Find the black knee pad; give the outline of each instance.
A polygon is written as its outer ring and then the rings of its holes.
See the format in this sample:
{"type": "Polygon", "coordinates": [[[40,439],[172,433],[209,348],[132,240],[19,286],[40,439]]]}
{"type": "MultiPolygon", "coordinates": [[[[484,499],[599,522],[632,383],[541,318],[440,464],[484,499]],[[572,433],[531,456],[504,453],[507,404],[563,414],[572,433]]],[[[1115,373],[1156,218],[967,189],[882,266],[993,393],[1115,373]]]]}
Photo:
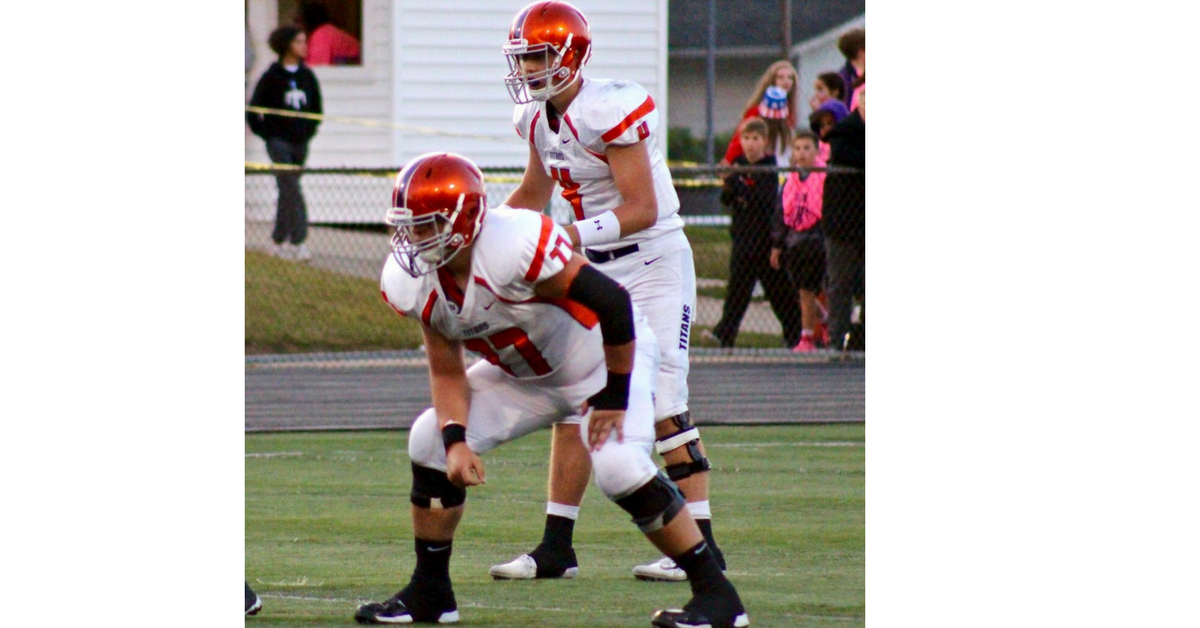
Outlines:
{"type": "Polygon", "coordinates": [[[709,471],[711,466],[707,458],[703,456],[698,446],[699,440],[698,430],[690,423],[690,411],[686,411],[669,419],[675,423],[677,430],[671,435],[656,439],[656,451],[662,455],[686,445],[691,461],[667,466],[665,470],[671,480],[676,481],[686,478],[696,473],[709,471]]]}
{"type": "Polygon", "coordinates": [[[685,500],[678,487],[660,472],[650,481],[626,497],[614,501],[632,516],[632,520],[642,532],[648,534],[659,530],[669,523],[685,506],[685,500]]]}
{"type": "Polygon", "coordinates": [[[460,506],[465,502],[466,491],[450,482],[445,472],[412,463],[413,483],[410,498],[412,504],[421,508],[444,509],[460,506]]]}

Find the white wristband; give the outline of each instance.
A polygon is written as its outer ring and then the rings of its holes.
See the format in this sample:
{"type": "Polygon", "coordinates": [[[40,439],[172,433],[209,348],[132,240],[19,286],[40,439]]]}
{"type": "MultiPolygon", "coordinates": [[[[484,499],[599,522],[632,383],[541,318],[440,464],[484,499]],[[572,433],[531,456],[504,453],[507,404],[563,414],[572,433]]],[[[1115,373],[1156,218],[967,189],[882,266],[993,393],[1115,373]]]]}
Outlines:
{"type": "Polygon", "coordinates": [[[620,238],[620,224],[618,219],[612,211],[606,211],[600,215],[573,223],[577,229],[581,246],[588,247],[596,245],[610,244],[618,242],[620,238]]]}

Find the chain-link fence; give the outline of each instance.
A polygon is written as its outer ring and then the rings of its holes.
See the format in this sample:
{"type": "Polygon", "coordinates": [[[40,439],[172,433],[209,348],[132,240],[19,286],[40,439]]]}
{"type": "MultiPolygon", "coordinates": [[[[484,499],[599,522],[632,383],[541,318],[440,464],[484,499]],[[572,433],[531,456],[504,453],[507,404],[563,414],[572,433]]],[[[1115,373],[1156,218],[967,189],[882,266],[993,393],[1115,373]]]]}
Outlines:
{"type": "MultiPolygon", "coordinates": [[[[697,280],[697,316],[692,335],[692,348],[812,349],[815,356],[830,350],[865,350],[865,311],[864,242],[865,172],[833,168],[798,172],[794,169],[693,167],[672,169],[695,261],[697,280]],[[824,218],[816,222],[812,213],[818,206],[824,218]],[[793,181],[781,186],[791,172],[793,181]]],[[[389,233],[381,220],[390,203],[395,169],[247,169],[245,181],[246,353],[270,353],[415,349],[422,343],[419,328],[411,321],[399,321],[379,296],[378,277],[389,250],[389,233]],[[276,221],[279,190],[294,189],[298,180],[308,220],[301,247],[290,245],[276,221]]],[[[499,205],[519,183],[522,169],[485,169],[490,207],[499,205]]],[[[560,225],[574,220],[570,205],[556,194],[546,212],[560,225]]]]}

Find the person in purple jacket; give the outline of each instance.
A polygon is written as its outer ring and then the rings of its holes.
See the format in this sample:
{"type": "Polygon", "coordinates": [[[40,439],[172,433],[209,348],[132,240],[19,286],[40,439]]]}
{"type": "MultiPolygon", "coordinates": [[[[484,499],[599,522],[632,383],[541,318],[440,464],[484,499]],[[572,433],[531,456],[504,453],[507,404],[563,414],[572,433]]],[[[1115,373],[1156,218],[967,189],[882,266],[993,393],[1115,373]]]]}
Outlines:
{"type": "Polygon", "coordinates": [[[838,73],[842,77],[845,87],[841,99],[849,109],[853,109],[851,100],[854,92],[861,82],[865,81],[865,29],[855,28],[842,34],[838,40],[838,48],[847,61],[838,73]]]}

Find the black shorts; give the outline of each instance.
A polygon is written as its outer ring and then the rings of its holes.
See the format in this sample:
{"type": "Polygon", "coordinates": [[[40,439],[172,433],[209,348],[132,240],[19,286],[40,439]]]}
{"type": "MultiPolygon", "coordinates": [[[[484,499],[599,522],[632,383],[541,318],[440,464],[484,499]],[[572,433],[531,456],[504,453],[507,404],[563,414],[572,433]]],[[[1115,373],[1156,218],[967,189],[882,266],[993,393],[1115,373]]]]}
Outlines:
{"type": "Polygon", "coordinates": [[[807,237],[800,240],[793,246],[784,250],[783,257],[783,265],[796,288],[816,293],[822,291],[824,283],[826,262],[823,238],[819,237],[807,237]]]}

